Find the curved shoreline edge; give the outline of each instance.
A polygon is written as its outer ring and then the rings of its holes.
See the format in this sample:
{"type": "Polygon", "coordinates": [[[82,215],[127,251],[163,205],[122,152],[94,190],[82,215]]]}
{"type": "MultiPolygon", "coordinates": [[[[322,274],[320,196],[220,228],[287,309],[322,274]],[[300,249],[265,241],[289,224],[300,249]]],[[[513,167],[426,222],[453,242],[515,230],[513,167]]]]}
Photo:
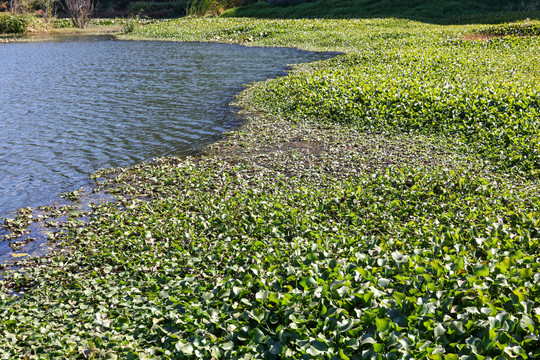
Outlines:
{"type": "MultiPolygon", "coordinates": [[[[12,211],[6,216],[0,215],[0,219],[7,218],[3,226],[11,231],[4,231],[0,227],[0,238],[11,239],[10,246],[15,251],[11,254],[3,250],[8,248],[7,241],[0,243],[0,264],[12,263],[19,260],[25,256],[44,255],[47,251],[45,244],[48,234],[60,230],[53,225],[61,220],[56,217],[57,213],[62,213],[63,223],[67,218],[67,213],[81,213],[84,218],[85,210],[82,209],[92,203],[99,203],[100,198],[107,199],[104,192],[100,196],[93,191],[90,176],[83,181],[87,183],[79,188],[70,188],[63,191],[70,191],[65,194],[54,196],[52,200],[38,201],[26,207],[12,211]],[[71,204],[70,199],[76,202],[71,204]]],[[[227,129],[237,128],[241,122],[236,119],[236,111],[229,105],[231,115],[227,117],[229,125],[222,125],[227,129]]],[[[284,76],[290,68],[284,60],[282,69],[276,67],[275,74],[270,77],[284,76]]],[[[223,104],[229,104],[235,97],[246,85],[238,85],[223,104]]],[[[317,54],[309,51],[295,50],[287,52],[295,59],[291,62],[298,62],[297,54],[317,54]]],[[[74,40],[79,37],[71,34],[53,37],[57,40],[74,40]]],[[[199,153],[208,141],[203,142],[196,150],[191,151],[191,155],[199,153]]],[[[320,53],[315,57],[322,58],[337,55],[333,52],[325,55],[320,53]]],[[[241,45],[223,44],[227,48],[241,48],[241,45]]],[[[223,133],[212,137],[213,141],[222,137],[223,133]]],[[[216,43],[206,45],[211,48],[220,46],[216,43]]],[[[85,35],[84,39],[88,36],[99,39],[104,38],[93,35],[85,35]]],[[[50,40],[48,36],[39,38],[44,41],[50,40]]],[[[110,35],[104,39],[114,39],[110,35]]],[[[151,161],[147,159],[142,161],[151,161]]],[[[132,166],[133,164],[124,166],[132,166]]]]}
{"type": "MultiPolygon", "coordinates": [[[[312,108],[310,96],[298,101],[299,94],[316,94],[321,87],[327,100],[346,99],[350,69],[371,58],[360,54],[327,62],[298,66],[289,78],[253,84],[238,99],[249,121],[220,142],[210,146],[204,156],[184,159],[164,158],[127,169],[110,170],[114,176],[106,185],[127,196],[117,205],[97,206],[87,227],[75,228],[54,258],[39,259],[23,273],[12,274],[0,286],[0,330],[10,335],[0,338],[0,347],[6,356],[25,352],[36,357],[46,347],[51,357],[113,356],[138,358],[252,357],[273,358],[344,358],[416,358],[427,357],[453,359],[478,355],[494,358],[509,356],[538,357],[540,314],[538,231],[540,202],[536,179],[520,179],[520,172],[501,173],[465,144],[429,134],[364,131],[348,122],[334,123],[327,121],[326,102],[312,108]],[[26,291],[26,297],[14,300],[5,293],[9,291],[26,291]]],[[[442,46],[461,46],[456,35],[447,40],[441,27],[422,29],[423,25],[403,22],[401,31],[382,31],[383,21],[352,22],[347,34],[328,36],[346,50],[351,34],[366,24],[380,30],[367,43],[403,45],[416,36],[443,39],[442,46]]],[[[246,32],[239,22],[216,22],[216,28],[206,28],[210,39],[226,34],[234,39],[248,39],[267,26],[246,20],[246,32]]],[[[288,22],[293,45],[304,40],[305,26],[324,35],[324,21],[288,22]]],[[[489,46],[514,46],[511,38],[489,46]]],[[[260,36],[260,45],[267,45],[269,36],[260,36]]],[[[190,31],[201,31],[188,21],[190,31]]],[[[440,65],[430,61],[425,70],[440,65]]],[[[403,64],[395,57],[388,64],[403,64]]]]}

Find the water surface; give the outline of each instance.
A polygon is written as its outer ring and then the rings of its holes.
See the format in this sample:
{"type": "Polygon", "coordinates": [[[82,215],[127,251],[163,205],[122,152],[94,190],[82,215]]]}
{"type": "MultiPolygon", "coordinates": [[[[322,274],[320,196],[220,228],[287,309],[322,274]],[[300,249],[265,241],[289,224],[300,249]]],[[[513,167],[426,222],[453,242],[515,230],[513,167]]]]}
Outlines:
{"type": "MultiPolygon", "coordinates": [[[[287,65],[324,59],[333,55],[275,48],[252,48],[221,44],[116,41],[106,37],[64,37],[42,42],[0,44],[0,218],[9,217],[19,208],[49,204],[59,199],[60,194],[91,185],[88,176],[99,169],[130,165],[162,156],[181,156],[195,153],[210,142],[217,140],[222,133],[239,125],[229,104],[245,84],[283,75],[287,65]]],[[[11,250],[6,242],[0,241],[0,263],[9,259],[11,250]]],[[[27,248],[43,246],[39,241],[25,247],[20,251],[33,252],[27,248]]]]}
{"type": "Polygon", "coordinates": [[[234,94],[242,89],[242,85],[281,75],[288,64],[315,61],[332,55],[299,51],[293,49],[253,48],[221,44],[116,41],[103,37],[59,37],[52,41],[45,42],[0,44],[0,206],[0,218],[19,208],[43,204],[58,198],[59,194],[77,189],[88,182],[88,175],[101,168],[130,165],[160,156],[192,154],[238,124],[229,105],[234,94]]]}

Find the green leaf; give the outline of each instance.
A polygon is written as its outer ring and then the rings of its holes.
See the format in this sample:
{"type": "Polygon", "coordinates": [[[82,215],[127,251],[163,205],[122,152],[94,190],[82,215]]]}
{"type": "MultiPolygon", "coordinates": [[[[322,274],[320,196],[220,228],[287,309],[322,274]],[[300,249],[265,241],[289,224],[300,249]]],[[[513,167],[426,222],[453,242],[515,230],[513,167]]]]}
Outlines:
{"type": "Polygon", "coordinates": [[[445,334],[446,331],[444,327],[440,324],[438,324],[434,329],[434,334],[436,338],[437,338],[445,334]]]}
{"type": "Polygon", "coordinates": [[[180,351],[181,352],[185,355],[192,355],[194,350],[194,349],[191,343],[185,343],[181,341],[178,341],[175,345],[176,350],[180,351]]]}
{"type": "Polygon", "coordinates": [[[373,348],[374,352],[379,353],[383,352],[384,348],[385,348],[384,344],[380,343],[375,343],[377,344],[373,344],[373,348]]]}
{"type": "Polygon", "coordinates": [[[230,341],[223,343],[221,346],[221,348],[225,350],[229,350],[234,348],[234,343],[231,341],[230,341]]]}
{"type": "Polygon", "coordinates": [[[533,276],[533,270],[529,268],[524,268],[520,270],[519,275],[520,279],[527,279],[533,276]]]}
{"type": "Polygon", "coordinates": [[[273,292],[268,294],[268,300],[271,302],[275,303],[279,305],[281,301],[278,294],[273,292]]]}
{"type": "Polygon", "coordinates": [[[477,265],[473,266],[473,274],[477,276],[487,276],[490,274],[489,269],[490,268],[486,265],[485,264],[481,265],[477,265]]]}
{"type": "Polygon", "coordinates": [[[264,301],[268,298],[269,294],[269,292],[267,291],[260,291],[256,293],[256,299],[264,301]]]}
{"type": "Polygon", "coordinates": [[[257,344],[259,344],[263,342],[265,337],[264,333],[258,328],[253,328],[249,333],[251,339],[257,344]]]}
{"type": "Polygon", "coordinates": [[[251,312],[252,317],[258,322],[260,323],[264,318],[265,316],[265,311],[261,309],[253,309],[251,312]]]}
{"type": "Polygon", "coordinates": [[[269,345],[270,347],[269,352],[274,355],[278,355],[282,353],[283,349],[283,346],[281,345],[279,341],[270,341],[269,345]]]}
{"type": "Polygon", "coordinates": [[[328,350],[328,345],[318,340],[314,340],[309,344],[311,345],[306,351],[309,355],[316,356],[323,354],[328,350]]]}
{"type": "Polygon", "coordinates": [[[374,295],[374,293],[370,291],[367,291],[365,292],[363,297],[365,302],[369,304],[374,295]]]}
{"type": "Polygon", "coordinates": [[[389,279],[384,278],[380,278],[377,282],[378,287],[387,288],[391,282],[391,280],[389,279]]]}
{"type": "Polygon", "coordinates": [[[306,353],[312,356],[318,356],[322,354],[323,352],[319,350],[312,346],[306,350],[306,353]]]}
{"type": "Polygon", "coordinates": [[[301,282],[300,280],[300,285],[306,290],[317,284],[316,280],[312,277],[311,276],[309,277],[302,278],[301,282]]]}
{"type": "Polygon", "coordinates": [[[361,341],[360,341],[362,345],[369,344],[374,344],[376,343],[375,339],[371,336],[367,335],[364,335],[361,339],[361,341]]]}
{"type": "Polygon", "coordinates": [[[457,271],[465,269],[465,264],[463,259],[462,258],[458,258],[455,263],[456,267],[455,270],[457,271]]]}
{"type": "Polygon", "coordinates": [[[376,322],[377,331],[382,332],[384,332],[388,331],[391,327],[392,322],[390,319],[386,318],[378,318],[375,320],[376,322]]]}
{"type": "Polygon", "coordinates": [[[343,349],[339,349],[339,355],[342,360],[350,360],[350,358],[344,354],[343,349]]]}
{"type": "Polygon", "coordinates": [[[402,305],[400,304],[408,297],[405,294],[401,293],[398,291],[394,291],[393,294],[395,300],[396,298],[396,302],[398,305],[402,305]]]}
{"type": "Polygon", "coordinates": [[[522,317],[520,321],[520,326],[521,326],[523,330],[532,332],[533,333],[535,329],[535,324],[533,320],[527,316],[526,315],[522,315],[522,317]]]}

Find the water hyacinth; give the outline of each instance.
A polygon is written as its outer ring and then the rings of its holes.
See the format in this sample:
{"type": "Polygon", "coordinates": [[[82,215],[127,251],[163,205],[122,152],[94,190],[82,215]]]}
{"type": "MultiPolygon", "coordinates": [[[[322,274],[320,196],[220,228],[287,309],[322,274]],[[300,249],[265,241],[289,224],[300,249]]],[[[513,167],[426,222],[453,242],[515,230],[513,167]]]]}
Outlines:
{"type": "Polygon", "coordinates": [[[538,64],[529,60],[538,50],[538,38],[501,38],[482,43],[463,39],[479,26],[441,27],[403,20],[311,20],[189,19],[154,24],[132,31],[131,38],[241,42],[247,45],[278,45],[347,52],[333,60],[298,66],[286,77],[252,85],[237,98],[247,123],[197,157],[183,159],[164,158],[130,168],[105,170],[95,175],[98,186],[114,194],[119,202],[93,206],[85,226],[65,224],[67,230],[53,255],[21,261],[24,271],[6,271],[0,286],[0,358],[183,358],[472,359],[539,358],[540,322],[539,254],[540,204],[537,178],[538,64]]]}

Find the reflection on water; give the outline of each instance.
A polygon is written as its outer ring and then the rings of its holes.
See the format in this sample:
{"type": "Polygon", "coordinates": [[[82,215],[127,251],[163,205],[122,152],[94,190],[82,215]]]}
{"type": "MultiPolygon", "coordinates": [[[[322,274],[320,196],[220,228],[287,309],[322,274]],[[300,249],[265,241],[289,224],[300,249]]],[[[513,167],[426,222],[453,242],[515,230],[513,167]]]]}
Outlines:
{"type": "Polygon", "coordinates": [[[52,41],[44,42],[0,44],[0,136],[0,218],[19,208],[46,203],[58,197],[60,193],[76,189],[87,184],[88,175],[101,168],[124,166],[161,156],[191,154],[217,138],[221,133],[238,125],[228,104],[233,94],[241,90],[242,85],[282,74],[287,64],[314,61],[331,55],[297,51],[292,49],[250,48],[220,44],[114,41],[104,37],[58,37],[52,41]]]}

